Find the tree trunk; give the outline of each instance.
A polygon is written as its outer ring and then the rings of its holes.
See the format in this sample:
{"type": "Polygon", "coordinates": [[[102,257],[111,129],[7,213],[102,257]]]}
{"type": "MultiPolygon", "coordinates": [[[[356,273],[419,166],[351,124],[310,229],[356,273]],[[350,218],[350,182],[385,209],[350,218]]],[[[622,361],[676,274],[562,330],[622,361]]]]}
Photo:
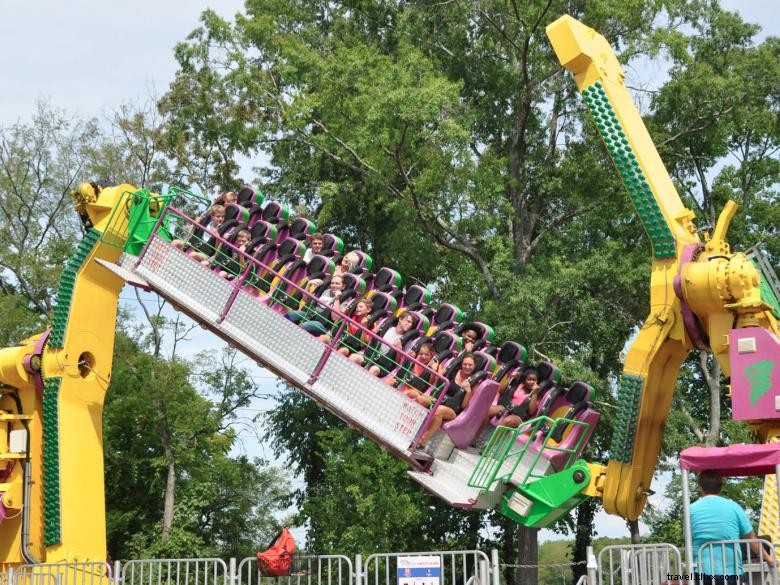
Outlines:
{"type": "Polygon", "coordinates": [[[594,521],[597,505],[594,499],[588,497],[577,509],[577,515],[575,527],[575,540],[573,546],[573,582],[576,583],[581,577],[587,573],[587,568],[584,563],[587,561],[587,548],[591,545],[594,531],[594,521]]]}
{"type": "Polygon", "coordinates": [[[519,565],[531,565],[526,567],[518,567],[516,574],[515,585],[537,585],[538,581],[538,529],[518,526],[518,541],[517,556],[519,565]]]}
{"type": "Polygon", "coordinates": [[[175,461],[169,447],[165,446],[166,458],[168,462],[167,469],[167,474],[164,499],[163,521],[161,538],[164,543],[170,536],[174,516],[175,494],[176,479],[175,474],[175,461]]]}
{"type": "Polygon", "coordinates": [[[631,544],[640,544],[639,524],[638,520],[628,520],[627,523],[630,532],[631,544]]]}
{"type": "Polygon", "coordinates": [[[721,369],[719,364],[712,354],[706,351],[699,350],[699,362],[700,368],[708,388],[710,396],[710,406],[709,427],[704,436],[704,442],[706,447],[712,447],[716,446],[720,435],[720,422],[721,408],[720,397],[721,389],[720,385],[721,369]]]}
{"type": "Polygon", "coordinates": [[[499,523],[503,529],[502,550],[502,557],[505,563],[503,571],[504,573],[504,582],[509,585],[515,583],[515,568],[509,565],[515,564],[517,551],[516,548],[516,534],[518,527],[515,523],[501,515],[499,523]]]}

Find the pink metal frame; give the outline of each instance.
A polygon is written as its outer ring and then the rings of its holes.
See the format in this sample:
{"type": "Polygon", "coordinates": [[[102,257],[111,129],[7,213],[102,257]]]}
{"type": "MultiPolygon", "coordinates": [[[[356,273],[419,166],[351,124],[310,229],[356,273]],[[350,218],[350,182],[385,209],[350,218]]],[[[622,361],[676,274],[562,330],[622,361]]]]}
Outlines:
{"type": "MultiPolygon", "coordinates": [[[[410,451],[417,448],[423,435],[431,425],[437,408],[445,397],[451,382],[440,373],[433,370],[402,349],[390,346],[379,336],[340,311],[328,308],[340,318],[340,326],[330,343],[324,346],[323,354],[311,375],[310,383],[315,382],[330,357],[335,351],[342,336],[347,324],[352,324],[374,341],[387,346],[401,356],[400,360],[408,360],[421,366],[435,377],[436,382],[431,386],[441,388],[437,398],[409,447],[410,451]]],[[[249,255],[221,237],[215,235],[218,242],[244,257],[246,264],[240,277],[233,280],[234,290],[220,314],[219,323],[226,318],[240,291],[244,286],[253,265],[262,269],[285,284],[290,285],[307,299],[325,307],[319,299],[267,265],[249,255]]],[[[142,249],[136,265],[140,264],[147,252],[151,241],[164,224],[164,220],[169,214],[176,217],[176,221],[192,224],[194,226],[203,227],[175,208],[167,207],[160,216],[151,236],[142,249]]]]}

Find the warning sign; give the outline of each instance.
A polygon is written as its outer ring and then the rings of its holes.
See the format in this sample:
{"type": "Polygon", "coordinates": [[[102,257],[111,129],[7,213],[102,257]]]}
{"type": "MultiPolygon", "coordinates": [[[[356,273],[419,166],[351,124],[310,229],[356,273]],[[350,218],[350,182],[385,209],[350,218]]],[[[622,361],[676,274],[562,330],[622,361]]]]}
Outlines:
{"type": "Polygon", "coordinates": [[[397,572],[398,580],[398,585],[440,585],[441,581],[441,557],[437,556],[403,556],[398,558],[397,572]]]}

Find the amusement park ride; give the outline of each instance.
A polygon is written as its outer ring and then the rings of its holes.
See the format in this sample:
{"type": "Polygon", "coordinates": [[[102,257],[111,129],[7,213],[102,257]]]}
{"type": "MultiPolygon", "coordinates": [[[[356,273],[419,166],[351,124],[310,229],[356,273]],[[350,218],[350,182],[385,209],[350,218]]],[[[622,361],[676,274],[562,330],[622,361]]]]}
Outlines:
{"type": "MultiPolygon", "coordinates": [[[[495,508],[525,526],[547,526],[587,497],[601,497],[608,512],[636,520],[647,500],[679,369],[691,349],[710,349],[730,382],[734,417],[751,425],[763,443],[780,436],[780,376],[777,320],[780,314],[771,268],[761,269],[743,253],[732,253],[725,237],[737,205],[729,201],[712,232],[699,233],[693,223],[694,214],[684,207],[623,82],[622,69],[605,38],[566,15],[546,28],[561,65],[571,71],[653,244],[650,312],[628,352],[618,394],[618,415],[608,465],[586,463],[579,458],[599,417],[587,401],[590,391],[582,382],[560,390],[558,400],[579,384],[581,409],[566,401],[515,429],[498,426],[481,452],[470,446],[499,387],[489,357],[468,409],[448,425],[428,454],[417,449],[433,413],[333,351],[346,324],[358,324],[345,314],[333,341],[328,346],[283,317],[289,305],[281,299],[316,300],[298,286],[307,269],[296,257],[296,242],[287,245],[294,221],[279,221],[278,204],[261,205],[260,195],[247,191],[233,219],[267,227],[265,252],[248,255],[220,240],[221,248],[239,260],[232,281],[196,261],[171,243],[172,233],[194,235],[200,228],[169,203],[173,193],[158,196],[128,185],[100,188],[84,183],[73,197],[88,231],[62,273],[52,328],[0,352],[0,416],[6,427],[0,434],[0,561],[3,565],[105,560],[105,540],[102,415],[104,397],[110,383],[118,298],[125,283],[151,290],[411,465],[410,476],[453,506],[495,508]],[[268,285],[258,292],[260,280],[268,285]]],[[[429,331],[445,327],[434,314],[429,331]]],[[[435,372],[438,391],[449,381],[435,372]]],[[[410,365],[415,359],[404,351],[401,359],[410,365]]],[[[377,281],[372,294],[383,299],[377,281]]],[[[313,231],[310,223],[303,225],[303,234],[313,231]]],[[[767,526],[762,532],[779,536],[767,526]]]]}

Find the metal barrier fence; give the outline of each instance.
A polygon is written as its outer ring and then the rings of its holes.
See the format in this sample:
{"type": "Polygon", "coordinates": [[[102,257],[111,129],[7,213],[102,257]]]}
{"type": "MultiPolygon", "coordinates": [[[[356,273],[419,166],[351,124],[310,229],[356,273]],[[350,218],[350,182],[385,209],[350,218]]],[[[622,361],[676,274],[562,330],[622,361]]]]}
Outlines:
{"type": "Polygon", "coordinates": [[[719,579],[727,585],[740,582],[750,585],[778,585],[777,562],[774,546],[768,541],[761,539],[742,539],[738,540],[709,542],[700,547],[697,557],[697,572],[705,575],[699,579],[703,585],[709,585],[719,579]],[[762,556],[764,551],[771,556],[773,563],[764,562],[762,556]],[[757,552],[751,549],[751,545],[756,545],[757,552]],[[734,576],[735,572],[740,578],[734,576]],[[723,577],[727,575],[733,578],[723,577]]]}
{"type": "Polygon", "coordinates": [[[231,585],[354,585],[355,575],[352,560],[344,555],[295,555],[289,577],[265,577],[258,570],[255,557],[244,558],[239,564],[235,573],[236,579],[231,585]]]}
{"type": "MultiPolygon", "coordinates": [[[[243,560],[201,559],[162,559],[116,562],[113,567],[106,563],[72,563],[23,565],[0,574],[0,585],[398,585],[403,582],[403,565],[398,559],[413,557],[433,557],[438,559],[436,578],[429,581],[430,585],[498,585],[502,584],[501,567],[497,550],[492,550],[490,556],[479,550],[372,554],[364,559],[358,554],[354,559],[341,555],[295,555],[289,576],[267,577],[260,574],[254,556],[243,560]]],[[[668,544],[645,544],[641,545],[616,545],[605,547],[596,559],[590,546],[588,553],[588,573],[578,580],[577,585],[662,585],[679,580],[681,585],[686,582],[679,548],[668,544]]],[[[699,552],[699,567],[704,554],[727,559],[734,545],[748,545],[747,552],[742,555],[748,585],[778,585],[777,571],[775,567],[760,562],[750,550],[748,541],[724,541],[704,545],[699,552]]],[[[421,585],[429,585],[425,580],[417,581],[421,585]]],[[[729,585],[729,580],[718,585],[729,585]]]]}
{"type": "Polygon", "coordinates": [[[675,581],[674,576],[682,574],[681,554],[678,548],[669,544],[644,544],[640,545],[614,545],[603,548],[600,552],[598,558],[598,585],[660,585],[668,581],[675,581]]]}
{"type": "Polygon", "coordinates": [[[6,575],[8,585],[101,585],[113,581],[112,568],[107,562],[77,562],[75,563],[61,563],[21,565],[9,571],[6,575]]]}
{"type": "MultiPolygon", "coordinates": [[[[125,562],[122,566],[121,575],[122,583],[128,585],[228,585],[233,582],[226,564],[222,559],[210,558],[212,559],[176,559],[154,560],[134,560],[125,562]]],[[[67,583],[62,585],[80,585],[67,583]]]]}
{"type": "Polygon", "coordinates": [[[366,558],[363,573],[363,583],[358,585],[391,585],[396,582],[398,571],[398,561],[400,557],[428,556],[439,557],[441,573],[439,581],[440,585],[490,585],[498,573],[497,562],[497,550],[495,556],[495,564],[491,564],[491,560],[483,551],[465,551],[391,553],[373,554],[366,558]]]}
{"type": "MultiPolygon", "coordinates": [[[[0,573],[0,585],[404,585],[404,567],[410,564],[409,557],[433,557],[436,570],[431,581],[410,579],[406,582],[420,585],[500,585],[502,581],[498,551],[492,550],[490,556],[479,550],[372,554],[364,559],[358,554],[354,559],[341,555],[295,555],[289,576],[268,578],[260,573],[254,557],[242,559],[170,559],[134,560],[113,564],[95,562],[24,565],[0,573]]],[[[679,549],[671,544],[644,544],[640,545],[614,545],[603,548],[596,559],[590,547],[588,553],[588,574],[581,577],[576,585],[664,585],[694,583],[694,575],[685,575],[679,549]]],[[[744,568],[744,582],[748,585],[778,585],[777,563],[764,563],[750,547],[752,542],[764,546],[775,562],[775,551],[765,540],[707,542],[698,552],[698,563],[694,570],[701,573],[702,559],[709,559],[704,567],[729,567],[734,562],[744,568]]],[[[717,585],[729,585],[730,580],[721,579],[717,585]]],[[[709,581],[699,579],[700,585],[711,585],[709,581]]]]}
{"type": "Polygon", "coordinates": [[[440,570],[438,585],[498,585],[499,568],[497,551],[492,551],[491,557],[480,551],[445,551],[375,554],[366,558],[364,563],[360,554],[354,560],[342,555],[295,555],[290,575],[282,577],[266,577],[259,572],[254,556],[241,560],[231,559],[227,562],[221,559],[170,559],[136,560],[114,563],[113,567],[107,563],[60,563],[20,566],[0,573],[0,585],[397,585],[399,557],[438,557],[440,570]]]}

